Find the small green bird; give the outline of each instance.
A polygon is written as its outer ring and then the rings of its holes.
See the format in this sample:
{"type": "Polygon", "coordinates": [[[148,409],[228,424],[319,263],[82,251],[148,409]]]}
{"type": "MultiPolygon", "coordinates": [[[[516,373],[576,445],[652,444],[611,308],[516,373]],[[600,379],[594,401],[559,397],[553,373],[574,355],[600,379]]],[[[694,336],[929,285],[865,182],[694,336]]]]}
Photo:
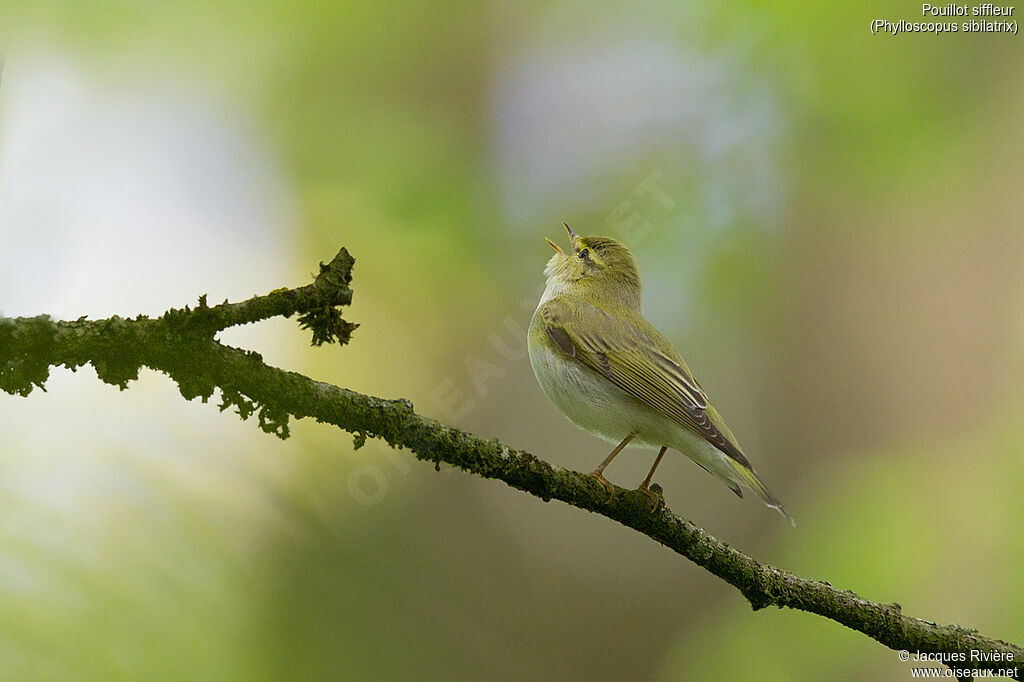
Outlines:
{"type": "Polygon", "coordinates": [[[754,491],[768,506],[777,509],[793,524],[793,518],[757,476],[732,433],[676,350],[641,314],[641,282],[633,255],[622,243],[604,237],[580,237],[566,224],[571,246],[571,256],[547,239],[556,252],[545,267],[546,287],[531,322],[527,341],[532,368],[545,394],[576,425],[617,445],[592,473],[612,495],[614,490],[602,472],[630,441],[660,449],[652,467],[638,489],[659,505],[658,497],[648,486],[668,447],[680,451],[723,482],[742,498],[742,486],[754,491]]]}

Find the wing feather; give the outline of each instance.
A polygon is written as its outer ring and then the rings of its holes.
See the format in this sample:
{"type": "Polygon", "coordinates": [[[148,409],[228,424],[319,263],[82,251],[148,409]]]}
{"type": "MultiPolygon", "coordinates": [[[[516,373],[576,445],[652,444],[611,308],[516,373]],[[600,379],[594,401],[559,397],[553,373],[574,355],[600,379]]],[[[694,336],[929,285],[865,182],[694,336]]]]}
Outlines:
{"type": "Polygon", "coordinates": [[[605,377],[633,397],[699,435],[746,468],[751,466],[726,428],[719,428],[717,415],[703,390],[671,346],[661,335],[642,319],[630,321],[627,316],[613,316],[579,299],[567,303],[560,297],[547,302],[540,311],[547,335],[564,354],[605,377]]]}

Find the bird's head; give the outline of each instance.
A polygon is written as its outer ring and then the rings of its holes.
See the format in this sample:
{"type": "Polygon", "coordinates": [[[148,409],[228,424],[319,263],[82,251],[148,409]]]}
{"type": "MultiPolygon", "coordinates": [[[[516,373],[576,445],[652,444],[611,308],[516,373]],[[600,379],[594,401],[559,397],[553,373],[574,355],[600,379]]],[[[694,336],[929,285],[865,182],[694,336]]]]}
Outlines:
{"type": "Polygon", "coordinates": [[[625,245],[613,239],[602,237],[580,237],[568,225],[563,223],[568,233],[571,248],[567,253],[549,239],[546,240],[556,251],[545,268],[549,297],[563,293],[571,293],[586,299],[605,300],[640,309],[641,283],[634,257],[625,245]]]}

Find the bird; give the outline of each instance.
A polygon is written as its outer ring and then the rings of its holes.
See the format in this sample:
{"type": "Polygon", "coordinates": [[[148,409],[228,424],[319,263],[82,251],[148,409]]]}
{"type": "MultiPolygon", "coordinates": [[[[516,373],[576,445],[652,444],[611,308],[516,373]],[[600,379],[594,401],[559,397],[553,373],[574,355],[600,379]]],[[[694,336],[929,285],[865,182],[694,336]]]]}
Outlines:
{"type": "Polygon", "coordinates": [[[610,462],[630,443],[660,448],[651,469],[638,488],[659,508],[661,498],[649,487],[655,472],[668,449],[680,451],[743,498],[743,488],[752,491],[769,507],[774,508],[795,526],[792,516],[760,479],[733,434],[675,347],[641,314],[642,286],[635,258],[626,246],[613,238],[577,235],[568,224],[563,223],[571,244],[568,252],[546,237],[555,252],[545,267],[546,284],[528,330],[528,349],[532,369],[544,393],[567,418],[581,428],[617,445],[591,473],[614,498],[614,488],[603,475],[610,462]]]}

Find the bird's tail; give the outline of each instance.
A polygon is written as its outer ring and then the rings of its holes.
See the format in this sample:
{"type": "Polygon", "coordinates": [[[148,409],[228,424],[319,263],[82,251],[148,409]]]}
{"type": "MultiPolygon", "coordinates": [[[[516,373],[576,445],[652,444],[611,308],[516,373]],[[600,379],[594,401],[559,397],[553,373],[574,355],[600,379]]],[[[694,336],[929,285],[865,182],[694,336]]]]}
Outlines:
{"type": "Polygon", "coordinates": [[[734,468],[739,475],[739,482],[756,493],[766,505],[777,510],[795,527],[795,522],[793,518],[782,504],[766,486],[752,469],[735,460],[730,460],[734,468]]]}

